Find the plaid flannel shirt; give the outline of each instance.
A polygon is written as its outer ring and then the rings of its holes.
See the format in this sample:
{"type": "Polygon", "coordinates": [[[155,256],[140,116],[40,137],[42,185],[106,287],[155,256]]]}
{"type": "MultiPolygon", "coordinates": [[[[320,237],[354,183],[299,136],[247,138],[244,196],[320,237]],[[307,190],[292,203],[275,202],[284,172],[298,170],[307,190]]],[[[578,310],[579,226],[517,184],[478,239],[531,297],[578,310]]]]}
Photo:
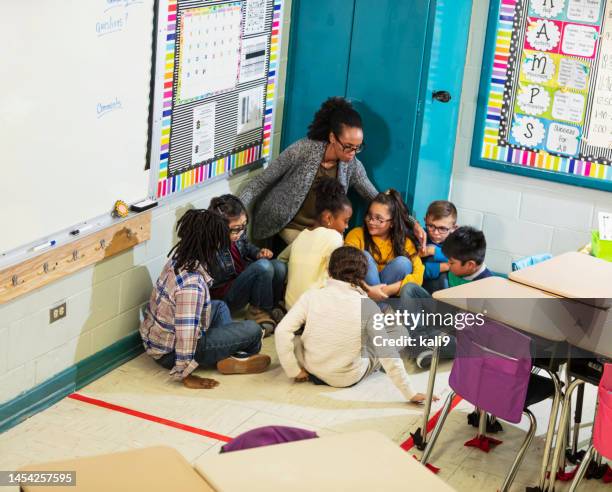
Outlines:
{"type": "Polygon", "coordinates": [[[175,352],[175,365],[169,373],[176,379],[183,379],[199,366],[194,358],[198,341],[209,326],[211,305],[208,285],[213,280],[201,266],[193,273],[181,269],[177,275],[174,271],[174,263],[171,259],[165,266],[153,290],[140,328],[140,332],[146,352],[154,358],[157,359],[168,353],[175,352]]]}

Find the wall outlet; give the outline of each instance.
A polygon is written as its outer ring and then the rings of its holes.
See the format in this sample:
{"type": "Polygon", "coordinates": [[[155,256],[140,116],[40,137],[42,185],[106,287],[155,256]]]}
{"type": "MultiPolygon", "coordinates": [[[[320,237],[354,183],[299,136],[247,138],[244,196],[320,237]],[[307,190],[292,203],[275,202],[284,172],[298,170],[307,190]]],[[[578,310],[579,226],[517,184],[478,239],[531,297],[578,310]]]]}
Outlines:
{"type": "Polygon", "coordinates": [[[49,312],[50,316],[50,324],[61,319],[65,317],[67,313],[66,308],[66,302],[63,303],[53,308],[51,308],[49,312]]]}

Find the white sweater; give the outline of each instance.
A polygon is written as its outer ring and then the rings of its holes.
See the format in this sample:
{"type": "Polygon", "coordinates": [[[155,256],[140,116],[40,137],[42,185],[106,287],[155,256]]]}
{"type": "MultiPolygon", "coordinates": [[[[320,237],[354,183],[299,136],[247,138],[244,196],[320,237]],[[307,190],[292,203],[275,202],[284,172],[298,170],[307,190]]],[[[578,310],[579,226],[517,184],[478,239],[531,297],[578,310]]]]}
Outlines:
{"type": "MultiPolygon", "coordinates": [[[[380,312],[377,306],[360,290],[345,282],[329,279],[325,288],[308,290],[298,300],[276,328],[275,336],[276,348],[280,362],[289,378],[297,377],[301,369],[294,351],[294,334],[305,324],[304,332],[301,337],[305,370],[334,387],[348,387],[360,381],[372,363],[376,362],[375,358],[371,360],[362,354],[362,331],[372,325],[370,313],[362,321],[362,308],[369,313],[380,312]]],[[[380,361],[386,373],[408,401],[415,395],[402,361],[398,356],[394,358],[381,358],[380,361]]]]}

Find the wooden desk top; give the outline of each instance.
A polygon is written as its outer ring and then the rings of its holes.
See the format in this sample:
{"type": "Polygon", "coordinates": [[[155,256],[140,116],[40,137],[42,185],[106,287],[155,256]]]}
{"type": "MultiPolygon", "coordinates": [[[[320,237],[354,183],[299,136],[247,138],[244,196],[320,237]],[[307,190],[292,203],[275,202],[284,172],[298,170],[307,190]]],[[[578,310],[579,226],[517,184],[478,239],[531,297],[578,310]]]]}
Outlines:
{"type": "Polygon", "coordinates": [[[560,307],[563,299],[545,292],[499,277],[490,277],[433,293],[433,298],[463,310],[475,313],[483,313],[489,318],[508,325],[530,334],[555,342],[564,342],[567,337],[563,327],[574,326],[575,320],[568,310],[560,307]]]}
{"type": "Polygon", "coordinates": [[[196,461],[195,468],[201,476],[217,490],[225,492],[261,491],[274,492],[298,492],[351,490],[357,492],[369,492],[374,490],[399,491],[414,489],[449,492],[453,489],[388,438],[378,432],[366,431],[343,434],[210,456],[206,455],[196,461]]]}
{"type": "Polygon", "coordinates": [[[509,274],[509,279],[513,281],[567,298],[572,298],[596,307],[609,308],[612,304],[612,262],[607,261],[577,252],[568,252],[551,259],[509,274]]]}

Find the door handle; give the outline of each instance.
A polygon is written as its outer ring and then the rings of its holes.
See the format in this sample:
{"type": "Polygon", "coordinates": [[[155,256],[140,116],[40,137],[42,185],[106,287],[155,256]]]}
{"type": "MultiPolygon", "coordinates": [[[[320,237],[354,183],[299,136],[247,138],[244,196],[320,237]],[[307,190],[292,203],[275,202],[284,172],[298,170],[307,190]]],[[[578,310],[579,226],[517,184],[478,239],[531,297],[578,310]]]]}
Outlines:
{"type": "Polygon", "coordinates": [[[447,103],[451,100],[451,96],[449,92],[447,91],[433,91],[432,94],[432,98],[438,101],[443,103],[447,103]]]}

